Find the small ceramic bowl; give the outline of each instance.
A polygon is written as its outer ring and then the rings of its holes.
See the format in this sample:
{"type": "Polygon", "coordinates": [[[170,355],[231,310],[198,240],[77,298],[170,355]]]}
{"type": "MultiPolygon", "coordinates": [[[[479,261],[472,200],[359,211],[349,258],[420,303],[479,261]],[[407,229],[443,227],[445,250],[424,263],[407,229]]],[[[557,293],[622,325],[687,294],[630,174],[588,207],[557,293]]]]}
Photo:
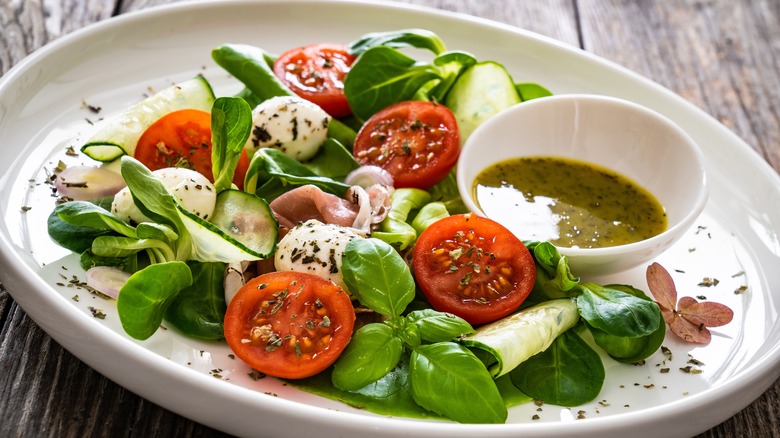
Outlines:
{"type": "MultiPolygon", "coordinates": [[[[526,156],[550,156],[584,161],[612,170],[630,179],[654,195],[665,209],[668,226],[662,233],[638,242],[609,247],[593,248],[578,248],[558,247],[559,252],[567,257],[573,273],[579,276],[598,276],[616,273],[650,262],[679,239],[701,213],[707,200],[708,188],[702,153],[696,144],[684,131],[662,115],[632,102],[610,97],[594,95],[558,95],[524,102],[497,114],[477,128],[464,143],[457,167],[457,183],[466,207],[477,214],[485,215],[474,199],[473,186],[477,175],[490,165],[510,159],[526,156]]],[[[529,239],[515,231],[522,240],[529,239]]]]}

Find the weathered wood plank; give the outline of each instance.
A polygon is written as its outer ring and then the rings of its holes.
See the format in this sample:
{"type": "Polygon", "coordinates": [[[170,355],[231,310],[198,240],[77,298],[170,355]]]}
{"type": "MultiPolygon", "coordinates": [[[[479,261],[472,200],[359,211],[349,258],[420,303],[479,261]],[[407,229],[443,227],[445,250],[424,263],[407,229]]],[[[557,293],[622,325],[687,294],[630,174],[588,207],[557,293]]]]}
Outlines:
{"type": "Polygon", "coordinates": [[[729,0],[688,1],[676,2],[673,8],[663,1],[583,0],[578,3],[584,49],[624,66],[649,78],[679,94],[717,119],[760,153],[776,169],[780,169],[780,75],[780,4],[775,1],[736,2],[729,0]]]}

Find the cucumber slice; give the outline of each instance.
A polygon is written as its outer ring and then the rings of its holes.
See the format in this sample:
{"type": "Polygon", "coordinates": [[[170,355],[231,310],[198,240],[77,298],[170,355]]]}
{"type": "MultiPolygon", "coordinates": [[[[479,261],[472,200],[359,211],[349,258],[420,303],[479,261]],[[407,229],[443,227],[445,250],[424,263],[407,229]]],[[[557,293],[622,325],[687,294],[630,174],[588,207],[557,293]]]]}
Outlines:
{"type": "Polygon", "coordinates": [[[574,300],[567,298],[562,298],[543,302],[501,319],[493,323],[482,326],[475,333],[464,336],[460,341],[464,346],[481,349],[493,355],[497,362],[489,367],[490,374],[496,378],[508,373],[520,364],[531,357],[547,349],[558,336],[567,330],[575,326],[579,320],[579,311],[574,300]]]}
{"type": "Polygon", "coordinates": [[[190,259],[208,262],[232,262],[265,259],[275,251],[278,234],[278,224],[267,202],[257,196],[238,190],[229,189],[223,191],[218,195],[214,212],[209,222],[177,205],[182,220],[191,235],[193,248],[190,259]]]}
{"type": "Polygon", "coordinates": [[[161,117],[173,111],[184,109],[199,109],[210,113],[215,97],[214,93],[209,83],[201,74],[194,78],[166,88],[134,105],[115,117],[106,120],[103,125],[81,148],[82,153],[97,161],[108,162],[115,160],[125,154],[132,156],[139,138],[148,127],[161,117]]]}
{"type": "Polygon", "coordinates": [[[478,125],[499,112],[521,102],[521,98],[510,75],[502,65],[491,61],[485,61],[473,65],[464,71],[455,82],[445,98],[444,104],[455,114],[460,130],[461,142],[464,142],[478,125]]]}

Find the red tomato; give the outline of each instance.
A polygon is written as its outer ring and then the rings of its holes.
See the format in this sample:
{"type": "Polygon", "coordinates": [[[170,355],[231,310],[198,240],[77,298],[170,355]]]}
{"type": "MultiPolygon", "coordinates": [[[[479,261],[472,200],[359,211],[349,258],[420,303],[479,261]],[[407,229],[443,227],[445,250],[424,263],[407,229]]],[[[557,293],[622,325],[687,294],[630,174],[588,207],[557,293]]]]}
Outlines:
{"type": "Polygon", "coordinates": [[[374,165],[384,168],[393,176],[395,188],[409,187],[427,189],[445,178],[456,163],[460,152],[460,135],[454,114],[446,106],[424,101],[405,101],[390,106],[376,113],[362,126],[357,135],[352,153],[361,165],[374,165]]]}
{"type": "MultiPolygon", "coordinates": [[[[212,163],[211,117],[209,112],[192,109],[185,109],[172,112],[162,117],[152,124],[141,136],[136,146],[134,157],[151,170],[156,170],[169,167],[186,167],[197,171],[213,182],[212,163]]],[[[249,165],[249,160],[245,150],[240,157],[236,169],[233,181],[239,188],[243,188],[244,178],[249,165]]]]}
{"type": "Polygon", "coordinates": [[[319,373],[335,362],[350,340],[354,328],[355,314],[349,295],[333,282],[311,274],[287,271],[263,274],[251,280],[239,290],[227,308],[224,324],[225,337],[232,351],[242,360],[257,371],[273,376],[291,379],[305,378],[319,373]]]}
{"type": "Polygon", "coordinates": [[[412,263],[418,284],[432,307],[439,311],[452,313],[475,325],[495,321],[515,311],[529,295],[534,286],[536,274],[535,263],[530,253],[520,240],[507,229],[493,220],[473,214],[462,214],[448,217],[435,222],[422,232],[414,246],[412,263]]]}
{"type": "Polygon", "coordinates": [[[340,118],[352,114],[344,92],[344,80],[350,68],[356,57],[348,53],[345,46],[334,44],[314,44],[289,50],[278,57],[273,66],[274,73],[287,87],[300,97],[315,103],[334,118],[340,118]]]}

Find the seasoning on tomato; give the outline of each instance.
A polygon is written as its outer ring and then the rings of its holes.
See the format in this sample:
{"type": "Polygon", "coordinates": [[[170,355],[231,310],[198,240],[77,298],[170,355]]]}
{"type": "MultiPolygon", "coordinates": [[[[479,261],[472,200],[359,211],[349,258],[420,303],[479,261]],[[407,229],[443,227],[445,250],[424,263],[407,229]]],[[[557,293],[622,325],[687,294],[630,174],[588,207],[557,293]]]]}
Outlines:
{"type": "Polygon", "coordinates": [[[225,315],[224,330],[227,343],[236,355],[255,370],[280,378],[299,379],[315,375],[334,363],[345,348],[352,335],[355,318],[354,308],[347,293],[333,282],[311,274],[290,271],[262,274],[251,280],[241,288],[230,302],[225,315]]]}
{"type": "Polygon", "coordinates": [[[422,232],[414,247],[412,264],[418,285],[434,309],[454,314],[474,325],[495,321],[515,311],[529,295],[535,283],[536,271],[534,259],[521,241],[505,227],[490,219],[470,213],[450,216],[435,222],[422,232]]]}
{"type": "Polygon", "coordinates": [[[455,116],[446,106],[427,101],[405,101],[390,106],[376,113],[362,126],[357,135],[352,153],[361,165],[374,165],[383,168],[393,176],[395,188],[409,187],[427,189],[444,179],[456,163],[460,152],[460,136],[455,116]]]}
{"type": "Polygon", "coordinates": [[[312,44],[287,51],[278,57],[274,63],[273,70],[275,75],[292,91],[299,96],[318,105],[334,118],[341,118],[350,115],[351,111],[344,92],[344,80],[356,57],[347,52],[346,46],[335,44],[312,44]]]}
{"type": "MultiPolygon", "coordinates": [[[[211,113],[193,109],[185,109],[172,112],[162,117],[149,126],[140,137],[133,156],[152,171],[170,167],[183,167],[192,169],[200,173],[213,182],[212,163],[211,113]]],[[[241,190],[250,161],[245,150],[240,157],[235,172],[233,181],[241,190]]]]}

